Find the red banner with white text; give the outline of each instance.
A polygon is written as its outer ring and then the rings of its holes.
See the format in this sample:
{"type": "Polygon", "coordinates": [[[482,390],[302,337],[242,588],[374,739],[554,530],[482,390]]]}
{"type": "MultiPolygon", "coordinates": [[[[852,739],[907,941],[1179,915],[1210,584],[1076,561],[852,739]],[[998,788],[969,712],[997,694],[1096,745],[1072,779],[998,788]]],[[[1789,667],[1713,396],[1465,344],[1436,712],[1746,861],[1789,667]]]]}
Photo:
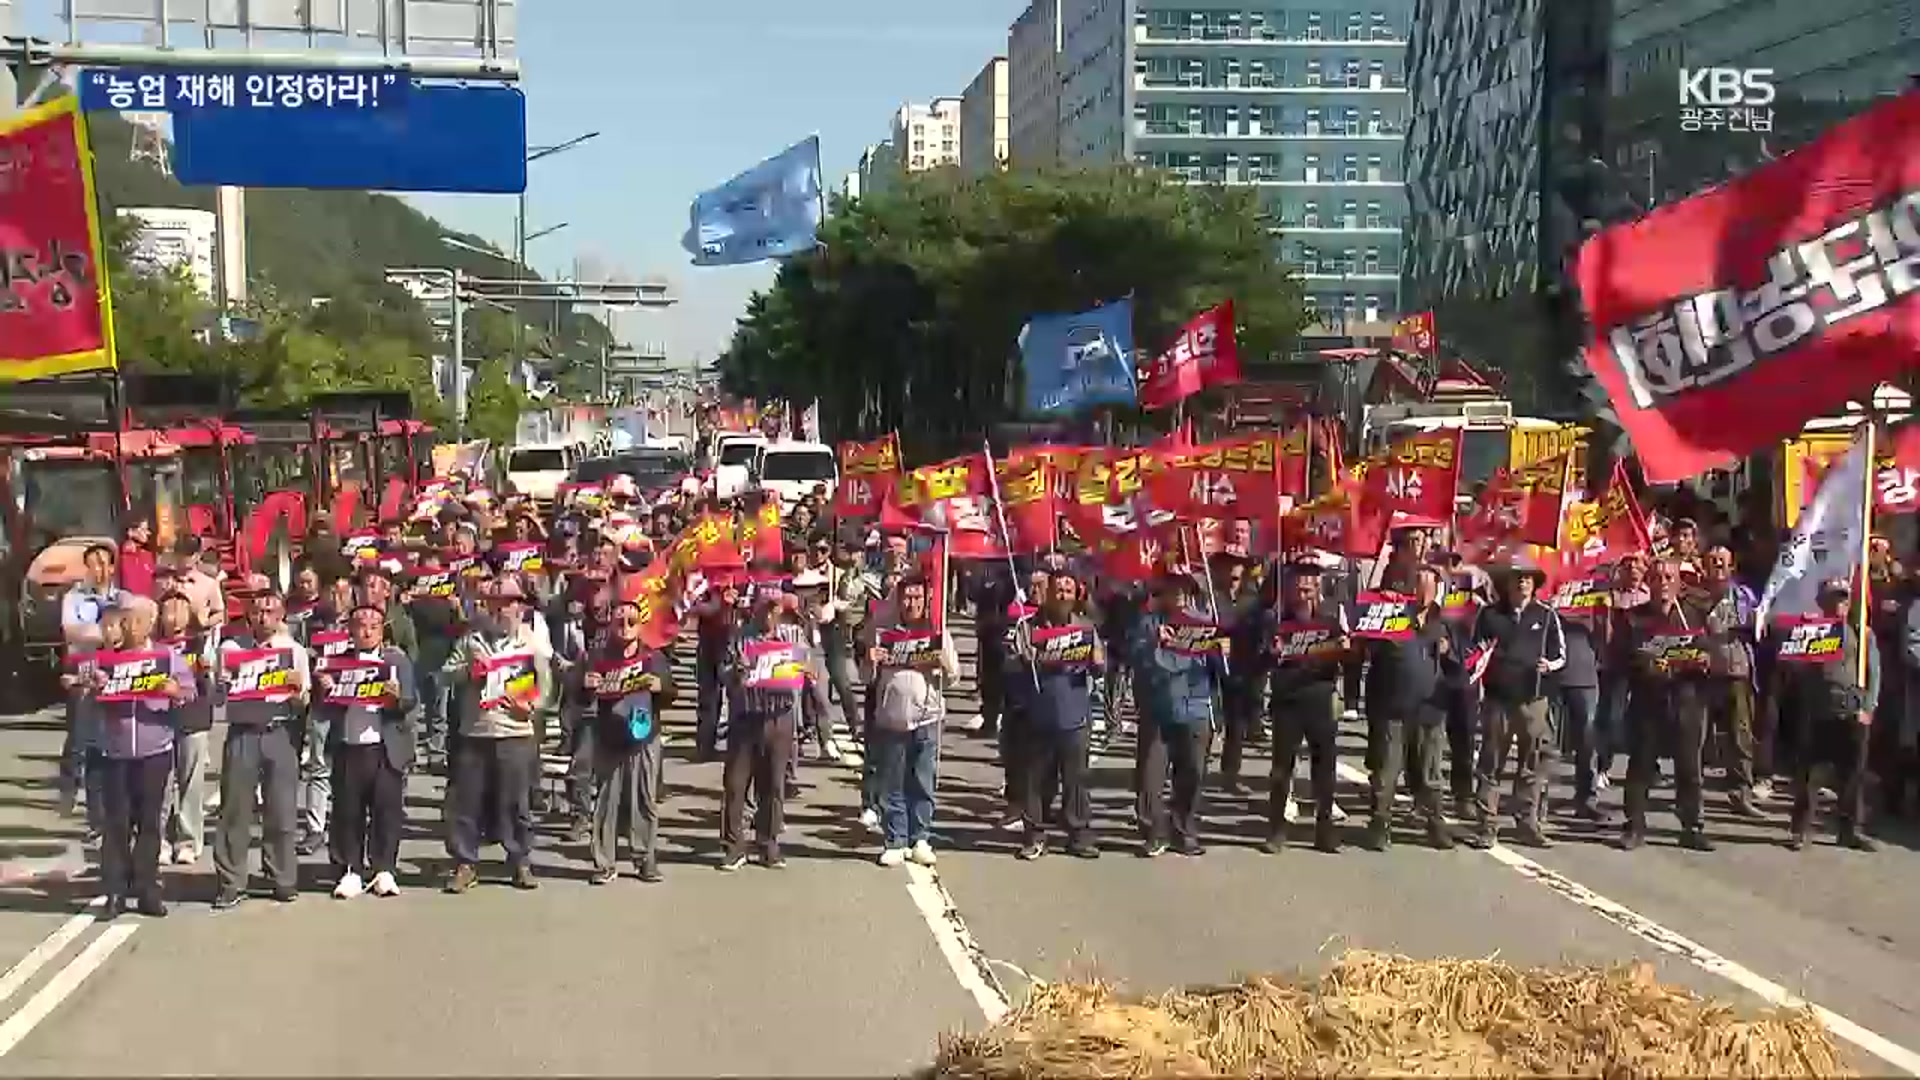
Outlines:
{"type": "Polygon", "coordinates": [[[1587,363],[1606,390],[1651,483],[1677,482],[1723,466],[1797,431],[1808,418],[1831,412],[1914,363],[1920,354],[1920,90],[1909,90],[1831,128],[1817,139],[1724,185],[1596,234],[1580,249],[1577,280],[1595,336],[1586,349],[1587,363]]]}
{"type": "Polygon", "coordinates": [[[113,323],[87,127],[75,97],[64,97],[0,122],[0,383],[114,368],[113,323]]]}
{"type": "Polygon", "coordinates": [[[1197,316],[1182,327],[1172,345],[1140,371],[1138,399],[1142,409],[1171,408],[1187,397],[1208,387],[1238,382],[1241,377],[1235,334],[1233,302],[1229,300],[1197,316]]]}

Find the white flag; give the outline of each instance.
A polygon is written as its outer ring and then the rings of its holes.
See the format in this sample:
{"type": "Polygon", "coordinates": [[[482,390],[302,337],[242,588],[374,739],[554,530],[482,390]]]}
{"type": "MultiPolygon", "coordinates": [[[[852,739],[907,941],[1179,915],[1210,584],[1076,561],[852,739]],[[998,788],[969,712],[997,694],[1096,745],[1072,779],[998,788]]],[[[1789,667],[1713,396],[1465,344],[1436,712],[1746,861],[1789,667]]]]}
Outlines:
{"type": "Polygon", "coordinates": [[[1771,619],[1787,616],[1818,614],[1817,594],[1822,583],[1838,578],[1853,580],[1863,551],[1869,450],[1864,432],[1851,445],[1845,455],[1826,471],[1810,504],[1800,516],[1766,584],[1758,614],[1763,627],[1771,619]]]}

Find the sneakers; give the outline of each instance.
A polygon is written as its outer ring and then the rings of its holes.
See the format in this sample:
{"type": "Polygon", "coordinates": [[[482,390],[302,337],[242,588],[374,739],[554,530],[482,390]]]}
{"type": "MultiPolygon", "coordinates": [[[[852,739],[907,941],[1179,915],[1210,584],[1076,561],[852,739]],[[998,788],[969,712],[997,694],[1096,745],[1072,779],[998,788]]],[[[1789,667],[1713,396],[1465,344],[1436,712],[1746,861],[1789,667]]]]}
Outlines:
{"type": "Polygon", "coordinates": [[[880,829],[881,824],[880,817],[877,811],[871,808],[866,808],[861,811],[858,819],[861,825],[869,831],[876,832],[880,829]]]}
{"type": "Polygon", "coordinates": [[[937,858],[928,841],[922,840],[915,843],[909,851],[907,857],[918,866],[930,867],[935,865],[937,858]]]}
{"type": "Polygon", "coordinates": [[[723,856],[722,860],[716,868],[722,872],[734,872],[745,866],[748,860],[747,855],[743,852],[723,856]]]}
{"type": "Polygon", "coordinates": [[[444,887],[444,891],[453,894],[463,893],[473,888],[478,882],[477,870],[470,864],[460,864],[451,871],[444,887]]]}
{"type": "Polygon", "coordinates": [[[618,874],[614,867],[606,867],[594,871],[588,879],[590,885],[602,886],[612,883],[618,874]]]}
{"type": "Polygon", "coordinates": [[[381,897],[391,897],[398,896],[401,890],[392,872],[386,871],[381,871],[374,876],[368,889],[376,896],[381,897]]]}
{"type": "Polygon", "coordinates": [[[663,879],[656,860],[646,859],[638,863],[636,867],[636,877],[644,883],[658,883],[663,879]]]}
{"type": "Polygon", "coordinates": [[[898,867],[904,865],[907,860],[908,853],[906,848],[888,847],[882,851],[878,859],[878,864],[883,867],[898,867]]]}
{"type": "Polygon", "coordinates": [[[1282,817],[1285,824],[1298,824],[1300,820],[1299,810],[1295,800],[1289,795],[1284,804],[1282,817]]]}
{"type": "Polygon", "coordinates": [[[173,865],[176,860],[176,851],[172,846],[163,844],[160,849],[158,857],[158,864],[162,866],[173,865]]]}
{"type": "Polygon", "coordinates": [[[539,888],[539,881],[528,864],[522,863],[512,868],[511,874],[511,884],[514,888],[524,891],[532,891],[539,888]]]}
{"type": "Polygon", "coordinates": [[[173,853],[173,861],[175,865],[190,866],[197,864],[199,857],[199,851],[193,844],[180,844],[175,847],[173,853]]]}
{"type": "Polygon", "coordinates": [[[825,742],[822,748],[822,753],[825,760],[831,763],[840,763],[843,759],[843,753],[837,741],[830,737],[825,742]]]}
{"type": "Polygon", "coordinates": [[[1345,822],[1348,818],[1347,812],[1335,801],[1332,805],[1330,812],[1331,820],[1337,823],[1345,822]]]}
{"type": "Polygon", "coordinates": [[[349,870],[341,876],[332,892],[333,898],[344,900],[356,898],[363,894],[365,888],[362,878],[355,872],[349,870]]]}
{"type": "Polygon", "coordinates": [[[1756,802],[1771,800],[1774,794],[1774,785],[1770,779],[1761,779],[1754,784],[1751,790],[1751,799],[1756,802]]]}
{"type": "Polygon", "coordinates": [[[237,890],[222,890],[217,895],[212,904],[212,909],[216,912],[228,911],[240,905],[245,899],[245,893],[237,890]]]}
{"type": "Polygon", "coordinates": [[[1016,858],[1022,861],[1036,861],[1046,853],[1047,846],[1044,840],[1031,840],[1024,844],[1016,854],[1016,858]]]}
{"type": "Polygon", "coordinates": [[[1142,846],[1141,855],[1145,858],[1155,858],[1166,853],[1169,849],[1168,843],[1162,839],[1155,838],[1144,841],[1142,846]]]}

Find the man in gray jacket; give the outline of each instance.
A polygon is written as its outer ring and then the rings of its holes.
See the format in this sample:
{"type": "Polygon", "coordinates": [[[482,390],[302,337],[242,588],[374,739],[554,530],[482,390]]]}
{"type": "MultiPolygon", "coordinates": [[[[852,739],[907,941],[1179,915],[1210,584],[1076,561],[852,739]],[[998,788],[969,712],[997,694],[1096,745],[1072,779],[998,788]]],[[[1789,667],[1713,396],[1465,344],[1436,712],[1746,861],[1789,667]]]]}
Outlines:
{"type": "Polygon", "coordinates": [[[260,795],[264,794],[262,821],[262,862],[272,882],[272,897],[283,904],[297,898],[296,820],[300,754],[296,723],[307,702],[310,679],[308,651],[291,636],[285,624],[283,599],[259,578],[254,579],[246,630],[229,637],[220,647],[221,662],[216,668],[216,698],[225,703],[228,726],[220,771],[221,805],[213,852],[219,886],[213,907],[221,911],[238,905],[245,895],[253,827],[260,795]],[[231,700],[226,696],[231,687],[225,658],[237,652],[271,649],[289,654],[293,675],[285,694],[259,700],[231,700]]]}

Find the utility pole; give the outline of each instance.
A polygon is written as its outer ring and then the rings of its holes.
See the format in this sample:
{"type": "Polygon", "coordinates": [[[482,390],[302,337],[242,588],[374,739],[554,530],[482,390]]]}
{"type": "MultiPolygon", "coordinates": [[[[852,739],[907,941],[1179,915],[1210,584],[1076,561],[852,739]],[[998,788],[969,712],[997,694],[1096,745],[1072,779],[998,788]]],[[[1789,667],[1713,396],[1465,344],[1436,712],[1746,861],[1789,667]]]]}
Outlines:
{"type": "MultiPolygon", "coordinates": [[[[0,118],[9,117],[19,104],[19,91],[13,61],[0,58],[0,118]]],[[[0,0],[0,42],[15,32],[14,21],[13,0],[0,0]]]]}

